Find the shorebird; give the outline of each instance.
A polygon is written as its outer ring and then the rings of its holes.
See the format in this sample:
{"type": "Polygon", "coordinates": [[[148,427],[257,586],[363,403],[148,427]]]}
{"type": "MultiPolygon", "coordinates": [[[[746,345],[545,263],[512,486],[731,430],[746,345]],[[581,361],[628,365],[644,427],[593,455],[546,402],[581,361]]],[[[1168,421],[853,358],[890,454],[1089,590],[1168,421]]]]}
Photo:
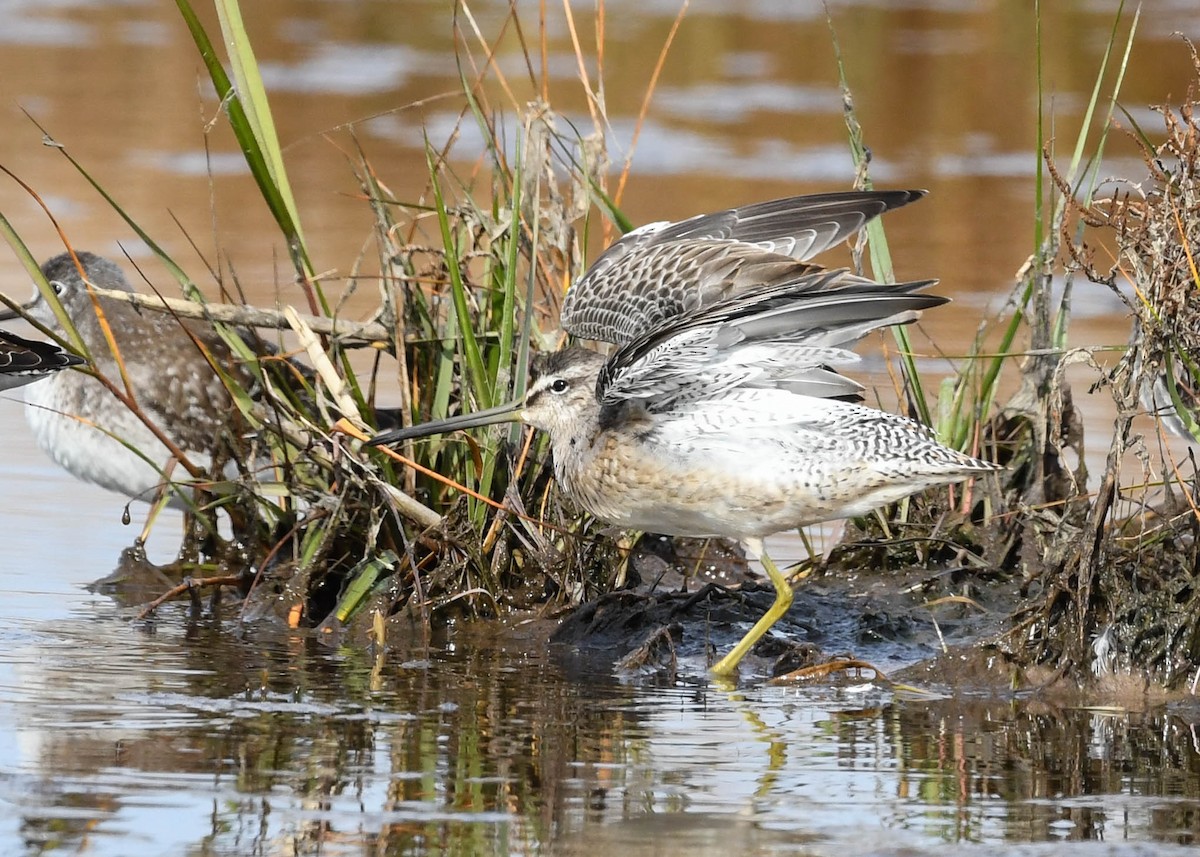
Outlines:
{"type": "Polygon", "coordinates": [[[28,340],[0,329],[0,391],[8,390],[44,379],[70,366],[85,364],[84,360],[51,343],[28,340]]]}
{"type": "MultiPolygon", "coordinates": [[[[25,390],[27,418],[40,448],[74,476],[131,498],[151,501],[167,480],[166,473],[173,460],[185,461],[193,476],[208,472],[215,457],[243,442],[247,427],[216,369],[237,381],[241,388],[257,395],[263,386],[254,373],[209,324],[180,320],[167,313],[141,310],[126,302],[94,295],[85,284],[129,292],[134,291],[117,264],[89,252],[56,255],[41,268],[74,326],[97,374],[105,376],[128,398],[128,403],[91,373],[63,372],[25,390]],[[117,348],[111,346],[97,312],[102,313],[117,348]],[[148,419],[142,420],[129,405],[134,403],[148,419]]],[[[61,335],[67,335],[41,293],[22,307],[28,316],[61,335]]],[[[191,493],[172,490],[171,506],[188,508],[191,493]]],[[[274,354],[267,344],[254,341],[261,355],[274,354]]]]}
{"type": "Polygon", "coordinates": [[[372,446],[500,422],[520,421],[549,433],[556,479],[566,494],[594,516],[621,527],[670,535],[737,538],[764,567],[777,593],[771,608],[711,671],[726,676],[792,603],[792,587],[764,550],[763,538],[799,526],[859,515],[922,490],[997,470],[997,466],[941,445],[927,428],[909,419],[858,404],[863,386],[834,370],[859,359],[848,347],[874,329],[916,321],[921,311],[948,300],[919,292],[934,281],[882,284],[842,270],[825,270],[805,260],[858,231],[870,218],[924,196],[922,191],[836,193],[775,200],[672,223],[655,223],[630,232],[608,248],[569,290],[561,313],[564,330],[578,337],[613,342],[619,347],[608,357],[576,346],[550,355],[523,397],[498,407],[375,435],[372,446]]]}

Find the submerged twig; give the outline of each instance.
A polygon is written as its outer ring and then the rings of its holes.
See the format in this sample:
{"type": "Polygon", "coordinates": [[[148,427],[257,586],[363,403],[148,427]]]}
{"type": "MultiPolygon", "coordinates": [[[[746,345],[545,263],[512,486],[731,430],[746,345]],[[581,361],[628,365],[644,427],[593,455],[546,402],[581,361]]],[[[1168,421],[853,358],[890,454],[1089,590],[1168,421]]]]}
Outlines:
{"type": "Polygon", "coordinates": [[[153,613],[164,603],[169,600],[185,593],[191,594],[205,588],[238,585],[246,579],[242,574],[230,574],[204,578],[187,578],[143,607],[136,617],[139,621],[147,618],[153,613]]]}

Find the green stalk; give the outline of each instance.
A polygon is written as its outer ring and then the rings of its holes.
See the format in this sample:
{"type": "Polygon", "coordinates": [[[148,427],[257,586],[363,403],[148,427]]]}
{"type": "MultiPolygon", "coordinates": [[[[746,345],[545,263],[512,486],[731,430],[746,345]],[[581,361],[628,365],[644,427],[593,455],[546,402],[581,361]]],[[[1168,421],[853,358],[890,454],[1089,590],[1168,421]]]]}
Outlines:
{"type": "MultiPolygon", "coordinates": [[[[1035,46],[1038,107],[1035,186],[1034,257],[1037,261],[1035,272],[1026,282],[1017,305],[1008,321],[995,356],[986,363],[978,395],[973,398],[975,414],[982,415],[989,411],[995,398],[1000,372],[1011,354],[1018,333],[1025,320],[1025,311],[1041,281],[1041,272],[1053,250],[1047,247],[1045,200],[1045,167],[1041,148],[1045,139],[1045,86],[1043,72],[1043,38],[1040,0],[1035,0],[1035,46]]],[[[1086,142],[1124,9],[1123,0],[1115,15],[1112,29],[1076,141],[1072,159],[1065,177],[1069,183],[1073,182],[1083,158],[1086,142]]],[[[956,390],[954,411],[958,416],[956,429],[951,439],[953,445],[962,449],[972,438],[974,421],[961,418],[968,389],[965,377],[956,390]]],[[[1110,121],[1116,106],[1116,101],[1123,81],[1140,16],[1140,8],[1135,15],[1129,32],[1119,73],[1110,98],[1107,116],[1110,121]]],[[[1061,348],[1065,346],[1068,314],[1060,311],[1048,338],[1050,347],[1061,348]]],[[[1107,139],[1107,122],[1094,157],[1098,163],[1107,139]]],[[[1065,205],[1065,201],[1054,210],[1053,219],[1060,217],[1065,205]]],[[[978,352],[983,344],[977,343],[972,352],[978,352]]]]}
{"type": "Polygon", "coordinates": [[[368,556],[347,573],[348,583],[332,614],[344,625],[363,607],[379,580],[393,573],[399,564],[399,557],[391,550],[385,550],[377,554],[368,556]]]}
{"type": "MultiPolygon", "coordinates": [[[[488,380],[479,344],[473,329],[473,320],[462,276],[458,243],[452,232],[448,212],[439,182],[434,180],[431,184],[451,285],[451,293],[460,331],[462,351],[467,371],[467,377],[478,406],[486,408],[495,404],[492,386],[488,380]]],[[[434,152],[427,143],[426,154],[430,175],[436,179],[438,171],[434,161],[434,152]]]]}
{"type": "MultiPolygon", "coordinates": [[[[62,345],[69,345],[72,350],[90,359],[86,346],[53,289],[46,280],[37,261],[6,217],[0,212],[0,231],[23,264],[47,304],[53,311],[58,322],[66,333],[69,342],[65,341],[52,331],[28,318],[40,331],[62,345]]],[[[10,309],[18,309],[17,305],[10,305],[10,309]]]]}
{"type": "MultiPolygon", "coordinates": [[[[827,22],[832,38],[840,90],[843,96],[844,116],[852,158],[863,188],[869,190],[872,186],[868,173],[869,158],[863,138],[863,132],[854,110],[852,94],[847,79],[839,42],[827,9],[827,22]]],[[[899,352],[903,373],[909,386],[911,398],[921,422],[932,425],[931,413],[916,364],[907,328],[895,325],[892,329],[899,352]]],[[[885,282],[895,282],[895,276],[882,222],[877,218],[866,226],[872,271],[875,277],[885,282]]]]}
{"type": "Polygon", "coordinates": [[[328,302],[318,284],[314,290],[310,288],[314,268],[310,260],[258,65],[242,20],[237,0],[215,0],[215,5],[229,52],[236,88],[223,67],[212,42],[188,0],[176,0],[177,5],[202,58],[248,166],[261,194],[284,237],[295,268],[302,278],[311,312],[329,314],[328,302]]]}
{"type": "MultiPolygon", "coordinates": [[[[499,339],[495,354],[497,371],[490,378],[496,401],[506,397],[506,390],[500,388],[499,367],[505,366],[511,389],[512,375],[513,344],[515,337],[515,309],[516,278],[521,229],[520,216],[522,175],[521,170],[522,159],[518,158],[511,178],[509,208],[511,215],[506,244],[504,248],[500,296],[499,339]]],[[[496,451],[487,451],[484,457],[484,465],[479,482],[479,492],[485,496],[490,496],[499,455],[496,451]]],[[[474,511],[481,523],[488,510],[483,504],[477,503],[474,511]]],[[[509,436],[519,436],[519,427],[514,426],[509,436]]],[[[521,150],[519,140],[517,152],[521,150]]]]}

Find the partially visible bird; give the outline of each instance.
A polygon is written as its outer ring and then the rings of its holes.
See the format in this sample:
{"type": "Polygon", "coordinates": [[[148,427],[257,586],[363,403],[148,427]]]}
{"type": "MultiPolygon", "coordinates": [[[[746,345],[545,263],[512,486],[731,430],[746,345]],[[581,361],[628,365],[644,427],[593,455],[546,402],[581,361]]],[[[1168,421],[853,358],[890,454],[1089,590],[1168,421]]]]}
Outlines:
{"type": "Polygon", "coordinates": [[[0,391],[11,389],[41,380],[71,366],[85,364],[83,359],[64,350],[53,343],[28,340],[0,329],[0,391]]]}
{"type": "MultiPolygon", "coordinates": [[[[41,269],[78,332],[96,371],[112,380],[161,432],[161,438],[121,399],[90,373],[64,372],[26,389],[27,417],[40,448],[74,476],[135,499],[152,500],[165,479],[164,470],[180,453],[199,471],[209,471],[214,456],[243,442],[246,426],[217,369],[257,396],[263,388],[254,371],[209,324],[178,319],[167,313],[139,309],[129,303],[92,294],[84,280],[102,288],[131,292],[132,288],[117,264],[93,253],[77,252],[74,258],[66,252],[47,261],[41,269]],[[116,342],[120,363],[105,334],[105,324],[116,342]]],[[[46,300],[39,292],[24,308],[30,317],[65,337],[66,333],[46,300]]],[[[270,345],[250,338],[263,360],[276,356],[270,345]]],[[[172,506],[186,507],[190,495],[173,492],[172,506]]],[[[178,467],[174,479],[187,480],[187,474],[178,467]]]]}
{"type": "Polygon", "coordinates": [[[876,328],[911,322],[948,299],[919,292],[933,281],[881,284],[843,270],[825,270],[805,260],[849,236],[878,214],[922,197],[921,190],[841,193],[773,200],[674,223],[656,223],[634,230],[613,244],[569,290],[562,312],[563,328],[577,336],[608,341],[620,346],[609,358],[575,346],[552,355],[521,399],[490,409],[379,434],[369,442],[375,445],[499,422],[520,421],[549,432],[556,477],[565,492],[591,514],[618,526],[672,535],[738,538],[765,568],[777,592],[773,606],[712,670],[718,675],[729,674],[762,635],[788,610],[792,587],[764,551],[763,538],[786,529],[860,514],[933,486],[955,482],[998,469],[996,465],[942,446],[927,428],[911,420],[858,404],[863,386],[834,370],[859,360],[848,347],[876,328]]]}

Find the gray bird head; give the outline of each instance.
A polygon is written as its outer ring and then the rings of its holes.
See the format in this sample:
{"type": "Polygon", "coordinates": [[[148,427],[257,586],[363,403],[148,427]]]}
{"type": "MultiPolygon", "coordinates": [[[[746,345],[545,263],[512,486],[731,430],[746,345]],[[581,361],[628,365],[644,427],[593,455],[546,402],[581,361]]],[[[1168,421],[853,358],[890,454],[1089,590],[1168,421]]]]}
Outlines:
{"type": "Polygon", "coordinates": [[[402,441],[446,432],[507,422],[522,422],[548,432],[555,438],[568,438],[592,422],[598,405],[595,398],[596,378],[605,358],[598,354],[581,348],[569,348],[548,356],[523,398],[481,411],[463,414],[410,427],[384,432],[371,439],[368,445],[388,445],[402,441]]]}
{"type": "Polygon", "coordinates": [[[521,421],[549,433],[553,436],[563,433],[577,433],[591,420],[598,406],[595,398],[597,376],[606,359],[599,354],[586,349],[573,347],[548,355],[543,365],[537,368],[537,377],[526,392],[520,414],[521,421]]]}
{"type": "MultiPolygon", "coordinates": [[[[65,253],[54,257],[42,265],[42,273],[55,292],[65,311],[86,341],[90,341],[89,328],[97,327],[93,299],[71,254],[65,253]]],[[[76,254],[87,281],[96,287],[131,292],[133,291],[120,268],[111,261],[90,252],[77,252],[76,254]]],[[[61,326],[45,297],[39,291],[25,308],[31,318],[53,330],[61,332],[61,326]]],[[[102,307],[106,313],[120,315],[137,312],[129,305],[100,298],[102,307]]]]}

